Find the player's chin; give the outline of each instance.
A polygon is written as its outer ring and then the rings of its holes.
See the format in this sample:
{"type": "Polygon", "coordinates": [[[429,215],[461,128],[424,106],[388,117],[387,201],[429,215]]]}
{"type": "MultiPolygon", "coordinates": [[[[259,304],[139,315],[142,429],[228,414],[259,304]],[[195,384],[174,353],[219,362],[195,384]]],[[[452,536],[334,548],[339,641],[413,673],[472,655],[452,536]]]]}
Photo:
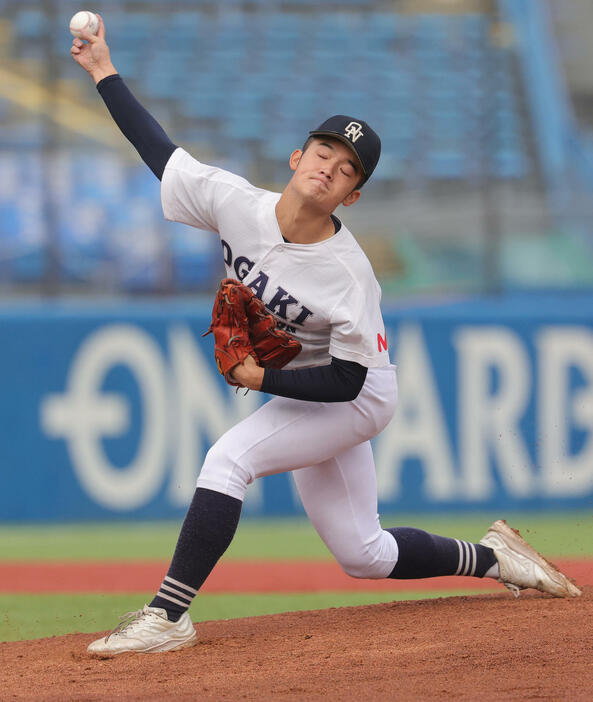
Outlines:
{"type": "Polygon", "coordinates": [[[328,187],[322,182],[315,180],[311,180],[307,185],[305,189],[305,195],[309,197],[313,201],[320,203],[324,203],[334,199],[328,187]]]}

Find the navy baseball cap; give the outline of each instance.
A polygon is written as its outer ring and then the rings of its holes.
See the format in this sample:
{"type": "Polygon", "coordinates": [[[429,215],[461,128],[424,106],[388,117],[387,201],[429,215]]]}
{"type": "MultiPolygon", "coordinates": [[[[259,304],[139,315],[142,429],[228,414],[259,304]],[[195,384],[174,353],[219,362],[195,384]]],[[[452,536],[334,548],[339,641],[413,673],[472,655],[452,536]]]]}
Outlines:
{"type": "Polygon", "coordinates": [[[379,161],[381,150],[381,142],[379,137],[376,133],[365,121],[342,115],[335,115],[326,120],[316,129],[309,132],[310,136],[318,136],[327,135],[338,139],[348,145],[358,158],[363,170],[363,176],[357,187],[361,187],[370,177],[379,161]]]}

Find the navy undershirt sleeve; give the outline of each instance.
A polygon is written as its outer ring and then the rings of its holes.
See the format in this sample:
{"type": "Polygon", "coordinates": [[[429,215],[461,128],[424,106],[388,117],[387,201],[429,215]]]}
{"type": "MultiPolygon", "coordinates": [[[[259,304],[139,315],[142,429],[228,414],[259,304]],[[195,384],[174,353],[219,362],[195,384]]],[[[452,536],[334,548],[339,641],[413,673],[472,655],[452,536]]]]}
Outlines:
{"type": "Polygon", "coordinates": [[[177,147],[172,143],[163,129],[150,113],[139,103],[124,82],[119,74],[114,74],[103,79],[97,84],[97,88],[114,120],[124,135],[136,149],[141,157],[160,181],[168,160],[177,147]]]}
{"type": "Polygon", "coordinates": [[[303,369],[289,370],[265,368],[261,391],[272,394],[295,399],[322,402],[342,402],[354,400],[358,395],[366,379],[367,368],[357,363],[332,357],[331,365],[303,369]]]}

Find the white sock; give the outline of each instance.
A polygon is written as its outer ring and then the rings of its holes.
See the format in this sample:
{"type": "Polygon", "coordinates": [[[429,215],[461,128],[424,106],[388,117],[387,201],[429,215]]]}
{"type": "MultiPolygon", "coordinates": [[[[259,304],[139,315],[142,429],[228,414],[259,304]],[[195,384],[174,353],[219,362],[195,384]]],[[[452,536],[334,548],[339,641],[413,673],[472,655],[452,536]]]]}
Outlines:
{"type": "Polygon", "coordinates": [[[500,577],[499,565],[500,564],[496,563],[490,567],[486,572],[483,577],[487,577],[497,579],[500,577]]]}

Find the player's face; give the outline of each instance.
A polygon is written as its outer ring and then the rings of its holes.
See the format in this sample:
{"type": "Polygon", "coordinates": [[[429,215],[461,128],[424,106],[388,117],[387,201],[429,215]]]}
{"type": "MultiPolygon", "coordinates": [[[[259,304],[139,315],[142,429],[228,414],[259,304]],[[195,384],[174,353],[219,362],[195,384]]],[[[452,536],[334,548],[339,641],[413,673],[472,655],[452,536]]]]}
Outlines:
{"type": "Polygon", "coordinates": [[[316,203],[321,208],[331,213],[340,203],[347,207],[357,201],[361,192],[355,189],[361,177],[361,170],[351,149],[338,140],[324,137],[314,139],[305,151],[297,150],[292,153],[290,159],[290,168],[295,171],[292,180],[292,184],[302,196],[316,203]]]}

